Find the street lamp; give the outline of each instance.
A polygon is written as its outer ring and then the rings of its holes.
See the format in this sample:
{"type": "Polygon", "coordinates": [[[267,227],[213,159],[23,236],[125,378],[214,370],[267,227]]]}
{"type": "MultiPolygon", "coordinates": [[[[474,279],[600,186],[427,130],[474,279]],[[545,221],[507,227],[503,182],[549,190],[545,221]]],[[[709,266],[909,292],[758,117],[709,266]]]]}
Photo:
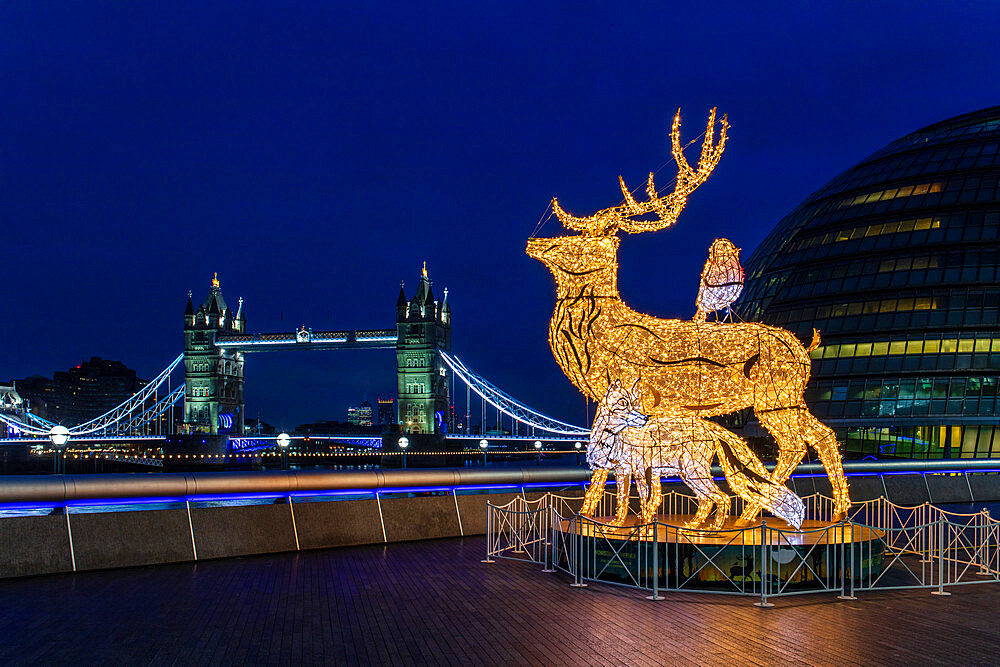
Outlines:
{"type": "Polygon", "coordinates": [[[484,469],[486,466],[486,452],[488,445],[488,441],[485,439],[481,439],[479,442],[479,446],[483,453],[483,461],[484,469]]]}
{"type": "Polygon", "coordinates": [[[577,465],[581,464],[580,463],[580,455],[582,446],[582,442],[576,441],[578,442],[573,443],[577,453],[577,465]]]}
{"type": "Polygon", "coordinates": [[[48,434],[52,443],[54,450],[54,470],[55,474],[64,473],[64,458],[61,454],[63,449],[67,444],[70,438],[70,433],[68,429],[60,424],[52,427],[48,434]]]}
{"type": "Polygon", "coordinates": [[[277,436],[276,440],[282,455],[282,470],[288,470],[289,467],[288,462],[288,449],[291,439],[289,435],[283,432],[277,436]]]}
{"type": "Polygon", "coordinates": [[[541,459],[541,453],[542,445],[541,441],[536,440],[534,443],[534,447],[538,453],[538,458],[537,463],[540,467],[541,459]]]}
{"type": "Polygon", "coordinates": [[[402,449],[403,453],[403,459],[402,466],[405,470],[406,466],[406,451],[409,445],[409,441],[407,437],[403,436],[398,439],[398,446],[402,449]]]}

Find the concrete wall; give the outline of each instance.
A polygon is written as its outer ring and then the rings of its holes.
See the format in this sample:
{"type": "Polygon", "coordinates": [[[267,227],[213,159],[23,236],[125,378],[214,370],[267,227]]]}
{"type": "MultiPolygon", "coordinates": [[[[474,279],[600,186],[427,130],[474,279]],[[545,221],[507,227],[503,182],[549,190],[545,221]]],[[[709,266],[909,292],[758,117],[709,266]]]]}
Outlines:
{"type": "Polygon", "coordinates": [[[308,549],[378,543],[383,541],[382,525],[377,500],[371,499],[328,502],[314,502],[294,503],[295,520],[301,549],[308,549]]]}
{"type": "Polygon", "coordinates": [[[882,476],[882,480],[885,486],[888,500],[896,504],[910,506],[922,504],[929,501],[928,487],[922,475],[896,474],[882,476]]]}
{"type": "Polygon", "coordinates": [[[40,516],[14,517],[0,519],[0,577],[11,577],[71,571],[72,567],[69,539],[65,516],[40,516]]]}
{"type": "Polygon", "coordinates": [[[852,500],[856,502],[872,500],[885,496],[886,491],[883,486],[882,480],[879,475],[862,475],[848,478],[849,484],[849,493],[852,500]]]}
{"type": "Polygon", "coordinates": [[[192,508],[191,515],[198,555],[198,559],[206,559],[297,550],[289,505],[280,504],[192,508]]]}
{"type": "Polygon", "coordinates": [[[182,509],[76,514],[70,514],[77,570],[101,569],[185,561],[193,559],[192,539],[186,511],[182,509]]]}
{"type": "MultiPolygon", "coordinates": [[[[77,514],[59,515],[0,518],[0,578],[72,571],[74,555],[78,571],[332,547],[485,534],[487,502],[502,506],[521,494],[516,492],[498,493],[454,494],[320,502],[304,502],[199,508],[139,511],[77,514]]],[[[883,496],[883,482],[890,501],[910,505],[932,502],[1000,501],[1000,475],[974,475],[921,475],[851,476],[851,497],[858,502],[883,496]]],[[[824,477],[794,479],[793,488],[802,496],[817,492],[829,494],[829,484],[824,477]]],[[[543,495],[541,489],[530,489],[523,495],[530,499],[543,495]]],[[[664,491],[685,489],[680,484],[664,484],[664,491]]],[[[579,510],[580,500],[567,502],[571,510],[579,510]]],[[[577,487],[561,495],[580,495],[583,490],[577,487]]]]}
{"type": "Polygon", "coordinates": [[[972,502],[971,486],[968,482],[968,477],[964,475],[928,475],[926,480],[930,494],[929,502],[936,503],[965,502],[972,502]]]}

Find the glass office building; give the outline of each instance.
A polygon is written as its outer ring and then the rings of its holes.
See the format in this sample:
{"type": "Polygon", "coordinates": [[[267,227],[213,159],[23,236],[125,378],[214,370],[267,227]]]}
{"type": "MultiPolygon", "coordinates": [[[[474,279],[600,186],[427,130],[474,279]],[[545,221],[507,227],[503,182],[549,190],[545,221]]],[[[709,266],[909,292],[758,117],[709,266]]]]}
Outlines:
{"type": "Polygon", "coordinates": [[[935,124],[899,139],[833,179],[777,224],[747,262],[747,288],[737,307],[739,316],[788,328],[807,344],[815,327],[823,340],[813,354],[812,378],[806,398],[814,414],[836,430],[849,459],[866,456],[919,458],[1000,456],[1000,410],[997,387],[1000,376],[1000,188],[1000,106],[935,124]]]}

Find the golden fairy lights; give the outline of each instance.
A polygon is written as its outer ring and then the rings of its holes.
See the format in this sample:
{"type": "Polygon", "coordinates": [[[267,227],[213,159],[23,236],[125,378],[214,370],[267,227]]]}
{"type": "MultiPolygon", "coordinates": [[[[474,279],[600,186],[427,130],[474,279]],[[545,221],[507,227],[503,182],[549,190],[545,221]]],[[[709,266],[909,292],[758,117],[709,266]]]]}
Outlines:
{"type": "MultiPolygon", "coordinates": [[[[679,116],[675,118],[671,139],[679,171],[676,192],[661,200],[650,182],[647,192],[651,201],[639,204],[626,192],[626,203],[584,218],[570,216],[555,204],[555,212],[564,225],[582,234],[529,240],[526,253],[544,263],[556,278],[557,304],[550,322],[549,339],[554,356],[566,375],[587,397],[601,404],[587,456],[594,473],[583,511],[590,515],[600,498],[609,470],[615,470],[619,495],[627,499],[630,477],[635,477],[642,493],[647,473],[657,482],[661,474],[677,471],[683,454],[698,462],[699,471],[717,455],[733,491],[746,501],[741,521],[751,521],[763,507],[793,523],[802,502],[782,486],[804,456],[807,444],[815,449],[830,478],[838,515],[847,511],[850,502],[835,435],[809,412],[803,399],[810,368],[809,352],[818,344],[818,334],[808,350],[787,330],[762,324],[706,321],[708,312],[729,306],[743,288],[737,248],[725,240],[716,241],[706,266],[694,320],[660,319],[631,310],[617,293],[617,231],[635,232],[657,230],[675,222],[689,194],[705,180],[722,155],[728,125],[724,119],[719,144],[712,146],[715,113],[713,109],[696,172],[686,162],[679,144],[679,116]],[[750,407],[778,443],[779,455],[774,471],[769,475],[741,438],[707,418],[728,414],[750,407]],[[633,216],[653,212],[659,219],[636,222],[633,216]]],[[[711,474],[691,471],[686,480],[702,501],[694,524],[702,522],[716,503],[716,525],[725,520],[718,489],[703,482],[711,474]]],[[[655,512],[656,482],[642,510],[646,520],[655,512]]],[[[620,501],[616,523],[624,522],[628,504],[620,501]]]]}
{"type": "Polygon", "coordinates": [[[658,195],[654,182],[654,173],[649,174],[646,190],[649,201],[637,202],[620,176],[619,182],[624,198],[624,204],[603,210],[591,216],[575,217],[563,210],[556,199],[552,199],[552,207],[559,220],[569,229],[586,233],[601,233],[609,229],[635,233],[662,229],[674,223],[685,205],[688,195],[705,182],[718,163],[725,147],[729,125],[726,116],[722,117],[720,136],[717,144],[713,144],[716,121],[716,109],[712,108],[707,126],[697,169],[692,169],[685,159],[680,141],[680,109],[674,117],[671,133],[671,146],[672,156],[679,168],[673,192],[663,198],[658,195]],[[654,213],[657,219],[649,220],[634,218],[654,213]]]}

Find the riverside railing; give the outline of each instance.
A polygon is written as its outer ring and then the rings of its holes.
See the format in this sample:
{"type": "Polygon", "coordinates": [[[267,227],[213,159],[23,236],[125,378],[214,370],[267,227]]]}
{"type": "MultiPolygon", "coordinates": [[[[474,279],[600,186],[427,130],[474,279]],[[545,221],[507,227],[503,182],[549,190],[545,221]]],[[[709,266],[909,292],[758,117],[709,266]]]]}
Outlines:
{"type": "MultiPolygon", "coordinates": [[[[423,487],[437,489],[586,485],[592,472],[582,467],[530,467],[520,468],[480,468],[349,470],[309,470],[229,472],[140,473],[61,475],[0,475],[0,506],[16,504],[60,505],[71,502],[99,500],[157,498],[193,499],[199,496],[247,495],[280,496],[329,491],[333,492],[352,491],[372,492],[390,489],[423,487]]],[[[848,461],[843,464],[847,476],[952,473],[971,473],[1000,473],[1000,459],[945,459],[916,461],[848,461]]],[[[794,470],[793,478],[825,475],[820,464],[801,464],[794,470]]],[[[722,469],[713,466],[713,475],[722,478],[722,469]]],[[[734,502],[734,513],[741,508],[734,502]]]]}
{"type": "MultiPolygon", "coordinates": [[[[946,587],[1000,581],[1000,522],[985,511],[964,514],[951,512],[927,503],[912,507],[900,506],[883,498],[855,504],[846,520],[827,524],[833,500],[818,494],[806,498],[807,527],[797,530],[767,524],[721,530],[691,529],[659,520],[650,523],[618,526],[578,514],[583,497],[548,494],[529,502],[519,498],[499,507],[488,503],[487,562],[506,557],[544,565],[544,571],[560,571],[572,577],[572,587],[583,587],[593,580],[649,591],[648,599],[659,600],[663,591],[671,591],[752,596],[758,606],[772,606],[769,598],[829,592],[841,599],[854,599],[857,592],[898,589],[930,589],[935,595],[949,595],[946,587]]],[[[665,494],[660,513],[675,516],[692,513],[697,499],[674,492],[665,494]]],[[[614,494],[605,493],[596,515],[610,516],[614,494]]]]}

